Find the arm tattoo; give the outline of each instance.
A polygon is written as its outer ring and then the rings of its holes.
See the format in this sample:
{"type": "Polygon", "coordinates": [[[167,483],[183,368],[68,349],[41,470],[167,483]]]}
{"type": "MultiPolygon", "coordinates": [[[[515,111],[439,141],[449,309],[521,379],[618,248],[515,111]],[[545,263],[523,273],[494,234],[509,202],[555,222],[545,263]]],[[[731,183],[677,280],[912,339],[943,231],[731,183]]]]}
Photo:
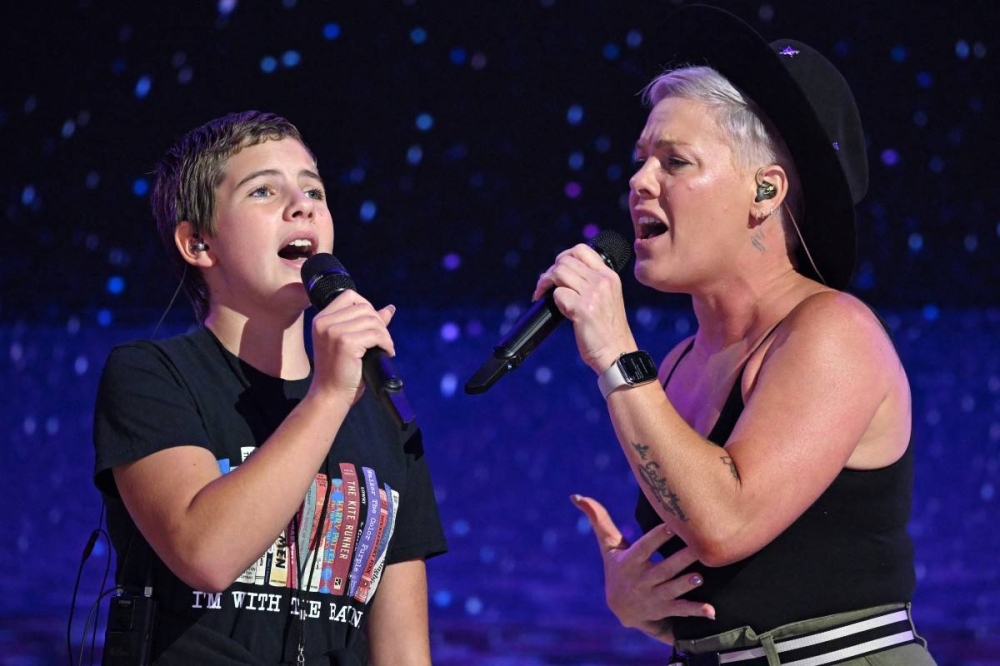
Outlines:
{"type": "Polygon", "coordinates": [[[732,474],[734,478],[738,481],[740,480],[740,476],[734,462],[732,461],[731,457],[727,456],[721,456],[720,459],[723,463],[729,467],[732,474]]]}
{"type": "Polygon", "coordinates": [[[679,505],[679,497],[670,490],[666,483],[666,479],[659,474],[659,464],[654,461],[648,459],[648,446],[637,443],[632,444],[643,463],[637,465],[638,469],[643,481],[647,484],[663,508],[683,522],[687,522],[688,518],[679,505]]]}

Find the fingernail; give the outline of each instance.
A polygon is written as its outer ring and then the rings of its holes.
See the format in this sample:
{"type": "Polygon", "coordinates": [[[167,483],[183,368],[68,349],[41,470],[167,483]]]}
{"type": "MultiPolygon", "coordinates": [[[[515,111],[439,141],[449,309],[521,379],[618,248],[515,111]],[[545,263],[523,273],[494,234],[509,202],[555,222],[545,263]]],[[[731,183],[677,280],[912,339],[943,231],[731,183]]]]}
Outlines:
{"type": "Polygon", "coordinates": [[[695,574],[690,576],[689,580],[690,584],[695,585],[701,585],[703,582],[703,578],[699,574],[695,574]]]}
{"type": "Polygon", "coordinates": [[[707,619],[715,620],[716,618],[715,612],[713,607],[706,615],[707,619]]]}
{"type": "Polygon", "coordinates": [[[578,494],[572,494],[570,497],[571,501],[575,504],[579,504],[582,498],[582,496],[578,494]]]}
{"type": "Polygon", "coordinates": [[[396,306],[392,304],[388,304],[386,307],[389,309],[392,314],[394,314],[397,310],[396,306]]]}

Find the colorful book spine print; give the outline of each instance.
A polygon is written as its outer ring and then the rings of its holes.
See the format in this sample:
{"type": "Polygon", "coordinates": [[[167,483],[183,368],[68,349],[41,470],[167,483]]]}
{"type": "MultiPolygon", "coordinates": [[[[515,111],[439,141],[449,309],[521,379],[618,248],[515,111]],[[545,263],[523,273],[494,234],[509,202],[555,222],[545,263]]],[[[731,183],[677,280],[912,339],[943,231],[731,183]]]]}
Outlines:
{"type": "Polygon", "coordinates": [[[273,558],[274,544],[272,543],[270,547],[261,555],[256,564],[255,569],[255,576],[253,581],[255,585],[264,585],[267,577],[270,566],[270,563],[273,558]]]}
{"type": "Polygon", "coordinates": [[[396,512],[398,511],[399,493],[393,490],[388,484],[384,484],[384,489],[387,494],[390,501],[388,503],[388,527],[379,543],[378,559],[383,559],[388,550],[388,546],[394,530],[396,512]]]}
{"type": "Polygon", "coordinates": [[[249,566],[247,570],[242,573],[236,580],[237,583],[253,584],[256,579],[256,569],[260,560],[257,560],[249,566]]]}
{"type": "Polygon", "coordinates": [[[379,489],[379,506],[378,527],[375,535],[374,546],[368,554],[361,578],[353,597],[363,604],[367,601],[374,571],[379,554],[379,549],[382,544],[383,536],[388,533],[387,524],[389,516],[388,501],[389,497],[384,489],[379,489]]]}
{"type": "Polygon", "coordinates": [[[375,538],[378,527],[378,520],[380,507],[378,482],[374,472],[371,468],[363,467],[367,500],[367,513],[366,520],[355,554],[351,568],[348,592],[349,596],[354,595],[360,582],[368,555],[376,545],[375,538]]]}
{"type": "Polygon", "coordinates": [[[331,572],[331,593],[335,595],[343,595],[346,587],[351,558],[357,536],[361,508],[357,474],[354,466],[349,463],[341,463],[340,468],[343,481],[344,503],[340,535],[336,548],[336,556],[331,572]]]}
{"type": "Polygon", "coordinates": [[[286,586],[294,589],[298,589],[298,551],[297,547],[291,547],[298,544],[298,524],[301,514],[301,508],[299,513],[291,519],[287,532],[289,548],[288,567],[287,582],[286,586]]]}
{"type": "Polygon", "coordinates": [[[376,590],[385,566],[386,559],[389,547],[394,530],[399,504],[399,493],[391,489],[387,483],[384,487],[390,496],[389,511],[387,522],[387,527],[384,531],[383,536],[379,548],[379,555],[376,561],[366,602],[370,601],[376,590]]]}
{"type": "Polygon", "coordinates": [[[330,479],[329,515],[322,558],[323,565],[321,572],[319,591],[325,593],[330,593],[340,528],[343,520],[344,496],[342,479],[330,479]]]}
{"type": "Polygon", "coordinates": [[[364,602],[367,603],[371,601],[383,573],[388,549],[388,545],[394,532],[395,518],[399,503],[399,493],[393,490],[392,491],[386,483],[386,488],[390,495],[387,522],[380,544],[378,557],[376,559],[371,578],[371,582],[364,602]]]}
{"type": "MultiPolygon", "coordinates": [[[[305,497],[299,511],[299,519],[296,534],[297,559],[305,559],[308,553],[309,548],[310,530],[309,528],[313,523],[315,512],[315,501],[317,489],[317,481],[314,479],[307,490],[305,497]]],[[[302,571],[298,567],[296,571],[302,571]]]]}
{"type": "Polygon", "coordinates": [[[286,536],[288,532],[283,530],[276,541],[273,547],[272,557],[267,578],[269,585],[277,587],[286,587],[288,580],[288,568],[289,552],[288,541],[286,536]]]}
{"type": "Polygon", "coordinates": [[[319,577],[321,571],[321,561],[317,570],[317,560],[322,551],[322,528],[320,524],[322,519],[323,507],[326,498],[328,485],[328,478],[323,474],[316,474],[316,491],[313,506],[313,519],[310,526],[306,560],[304,564],[301,582],[307,585],[310,591],[318,591],[319,577]]]}

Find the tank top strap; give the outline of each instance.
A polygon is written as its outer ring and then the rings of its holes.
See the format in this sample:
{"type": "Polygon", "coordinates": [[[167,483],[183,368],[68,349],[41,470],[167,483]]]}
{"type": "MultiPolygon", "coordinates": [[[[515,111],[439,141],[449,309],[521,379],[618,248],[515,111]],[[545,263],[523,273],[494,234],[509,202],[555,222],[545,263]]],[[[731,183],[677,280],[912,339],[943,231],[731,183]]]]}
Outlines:
{"type": "Polygon", "coordinates": [[[662,384],[665,389],[680,363],[687,354],[692,350],[694,343],[694,336],[693,336],[676,361],[662,384]]]}
{"type": "MultiPolygon", "coordinates": [[[[745,406],[742,397],[742,385],[746,366],[746,362],[744,362],[715,423],[707,438],[714,443],[723,446],[731,434],[745,406]]],[[[747,357],[749,359],[771,336],[784,320],[784,317],[775,324],[771,328],[747,357]]]]}
{"type": "MultiPolygon", "coordinates": [[[[735,425],[745,406],[742,399],[742,383],[746,365],[744,362],[715,423],[707,439],[721,446],[727,441],[735,425]]],[[[663,383],[664,390],[680,363],[693,348],[694,339],[693,336],[674,364],[663,383]]],[[[784,320],[783,318],[774,324],[748,356],[752,356],[774,332],[784,320]]]]}

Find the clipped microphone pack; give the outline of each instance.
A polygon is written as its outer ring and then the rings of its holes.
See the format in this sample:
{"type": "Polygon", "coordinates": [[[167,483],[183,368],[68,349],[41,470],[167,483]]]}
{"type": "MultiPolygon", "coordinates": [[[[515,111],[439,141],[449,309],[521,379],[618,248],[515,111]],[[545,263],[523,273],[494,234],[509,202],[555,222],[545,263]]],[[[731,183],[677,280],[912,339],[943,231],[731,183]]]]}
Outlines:
{"type": "MultiPolygon", "coordinates": [[[[363,358],[363,378],[368,389],[376,395],[401,429],[406,429],[415,419],[415,415],[403,391],[403,380],[396,371],[387,353],[379,347],[368,349],[363,358]]],[[[355,285],[351,277],[338,259],[331,254],[325,253],[318,253],[305,261],[301,269],[302,281],[312,304],[318,311],[323,309],[341,293],[347,289],[356,290],[355,285]]]]}
{"type": "MultiPolygon", "coordinates": [[[[503,376],[517,367],[565,318],[554,302],[552,288],[517,321],[495,347],[493,353],[465,385],[465,391],[469,394],[479,394],[486,391],[503,376]]],[[[620,233],[604,229],[587,244],[600,255],[606,265],[616,272],[620,272],[631,259],[631,245],[620,233]]]]}

